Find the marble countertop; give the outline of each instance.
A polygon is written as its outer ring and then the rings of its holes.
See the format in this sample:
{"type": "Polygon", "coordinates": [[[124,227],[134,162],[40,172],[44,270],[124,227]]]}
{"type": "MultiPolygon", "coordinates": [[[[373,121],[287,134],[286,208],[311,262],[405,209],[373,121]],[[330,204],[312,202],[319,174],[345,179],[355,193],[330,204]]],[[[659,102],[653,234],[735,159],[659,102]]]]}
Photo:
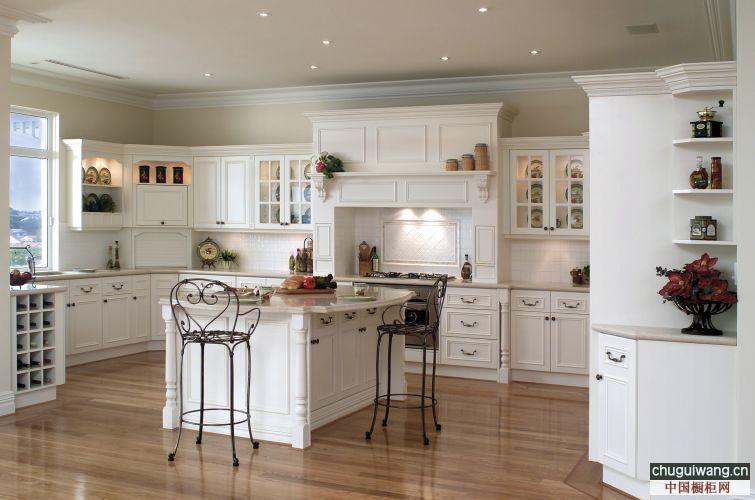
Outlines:
{"type": "Polygon", "coordinates": [[[590,328],[601,333],[612,335],[635,340],[641,340],[703,344],[737,346],[737,340],[736,332],[732,331],[725,331],[722,336],[706,336],[686,334],[682,333],[680,328],[638,326],[622,325],[600,324],[592,324],[590,328]]]}
{"type": "Polygon", "coordinates": [[[28,295],[42,293],[52,293],[65,292],[68,288],[64,286],[48,285],[40,285],[32,286],[31,284],[27,284],[20,287],[10,287],[10,295],[15,296],[28,295]]]}
{"type": "MultiPolygon", "coordinates": [[[[267,313],[316,314],[353,311],[376,308],[382,308],[404,303],[414,295],[413,291],[376,287],[368,290],[364,297],[369,297],[373,300],[350,300],[346,298],[355,296],[352,286],[341,286],[332,294],[312,294],[292,295],[274,294],[269,301],[257,303],[241,301],[241,309],[259,307],[263,315],[267,313]]],[[[213,306],[201,305],[189,306],[190,307],[213,309],[213,306]]],[[[159,304],[170,305],[170,299],[161,299],[159,304]]]]}

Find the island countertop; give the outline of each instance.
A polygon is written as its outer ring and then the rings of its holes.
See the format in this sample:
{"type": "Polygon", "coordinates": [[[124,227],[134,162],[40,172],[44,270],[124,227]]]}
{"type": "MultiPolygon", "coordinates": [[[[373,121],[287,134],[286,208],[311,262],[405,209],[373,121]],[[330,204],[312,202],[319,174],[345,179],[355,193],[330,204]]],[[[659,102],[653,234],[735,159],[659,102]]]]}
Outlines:
{"type": "MultiPolygon", "coordinates": [[[[414,292],[408,290],[379,287],[369,287],[364,295],[373,300],[350,300],[346,297],[355,297],[353,286],[339,286],[334,294],[315,294],[287,295],[275,293],[268,301],[256,302],[240,300],[241,308],[248,308],[259,307],[263,313],[318,314],[377,308],[383,308],[404,303],[414,296],[414,292]]],[[[163,299],[159,301],[161,305],[170,305],[170,299],[163,299]]],[[[192,307],[203,308],[212,308],[212,306],[198,305],[192,307]]]]}

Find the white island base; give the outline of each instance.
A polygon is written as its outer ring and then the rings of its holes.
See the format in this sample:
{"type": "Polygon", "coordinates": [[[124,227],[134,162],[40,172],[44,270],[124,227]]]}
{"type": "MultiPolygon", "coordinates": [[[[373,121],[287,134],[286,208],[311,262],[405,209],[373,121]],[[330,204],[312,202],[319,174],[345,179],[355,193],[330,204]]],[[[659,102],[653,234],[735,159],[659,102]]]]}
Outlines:
{"type": "MultiPolygon", "coordinates": [[[[311,443],[311,431],[371,404],[375,394],[375,360],[378,326],[385,308],[406,302],[414,294],[410,291],[374,288],[367,291],[376,300],[365,302],[347,302],[340,297],[354,295],[351,287],[340,287],[336,297],[319,295],[273,296],[269,302],[258,306],[241,304],[242,312],[252,307],[261,307],[260,323],[251,339],[251,397],[252,429],[255,439],[290,444],[295,448],[308,448],[311,443]]],[[[166,327],[166,401],[163,411],[163,429],[178,428],[179,417],[178,386],[181,342],[168,301],[164,298],[162,314],[166,327]]],[[[229,407],[229,358],[225,346],[207,345],[205,349],[205,408],[229,407]]],[[[184,355],[183,380],[183,411],[198,409],[200,401],[200,346],[193,344],[188,346],[184,355]]],[[[248,362],[245,346],[238,346],[234,356],[234,407],[239,410],[247,408],[245,387],[248,362]]],[[[392,351],[392,392],[404,392],[404,338],[395,337],[392,351]]],[[[218,313],[208,306],[186,307],[199,320],[213,317],[218,313]]],[[[387,368],[387,340],[381,348],[381,392],[385,392],[387,368]]],[[[229,422],[229,414],[222,412],[207,412],[204,423],[229,422]]],[[[228,426],[204,426],[206,432],[231,433],[228,426]]],[[[247,425],[243,423],[235,426],[236,437],[248,437],[247,425]]],[[[227,313],[214,323],[214,329],[232,321],[232,314],[227,313]]],[[[245,332],[249,320],[242,316],[236,328],[245,332]]],[[[388,311],[392,319],[397,317],[398,306],[388,311]]],[[[184,428],[197,429],[195,425],[184,423],[184,428]]],[[[370,421],[365,420],[365,431],[369,428],[370,421]]],[[[199,414],[191,414],[190,418],[195,421],[199,414]]]]}

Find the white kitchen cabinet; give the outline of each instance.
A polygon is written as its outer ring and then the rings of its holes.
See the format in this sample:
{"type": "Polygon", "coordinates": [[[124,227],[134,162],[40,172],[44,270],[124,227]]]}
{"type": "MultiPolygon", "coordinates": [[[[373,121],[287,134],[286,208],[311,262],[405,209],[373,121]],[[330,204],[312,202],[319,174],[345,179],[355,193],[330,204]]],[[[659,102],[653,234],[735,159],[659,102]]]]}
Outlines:
{"type": "Polygon", "coordinates": [[[444,365],[452,365],[481,368],[498,368],[500,359],[499,336],[499,297],[497,289],[448,288],[446,297],[445,306],[441,313],[440,326],[438,362],[444,365]]]}
{"type": "Polygon", "coordinates": [[[546,371],[551,371],[550,354],[551,337],[549,316],[541,313],[520,311],[514,310],[511,314],[511,369],[546,371]]]}
{"type": "Polygon", "coordinates": [[[352,394],[356,392],[360,389],[361,375],[361,351],[360,347],[362,331],[363,326],[360,322],[360,315],[354,312],[339,313],[339,329],[338,338],[339,342],[340,378],[340,391],[344,396],[352,394]]]}
{"type": "Polygon", "coordinates": [[[584,149],[526,149],[524,150],[510,150],[509,155],[510,217],[510,233],[517,235],[563,236],[585,236],[589,234],[589,152],[584,149]]]}
{"type": "Polygon", "coordinates": [[[136,290],[130,295],[129,310],[130,319],[129,330],[129,340],[133,342],[146,341],[150,339],[151,335],[150,297],[150,290],[136,290]]]}
{"type": "Polygon", "coordinates": [[[375,308],[371,309],[366,309],[363,315],[362,328],[360,339],[360,354],[359,356],[361,368],[361,384],[363,388],[367,388],[374,387],[376,380],[376,357],[377,341],[378,337],[377,330],[378,325],[382,323],[382,311],[375,308]]]}
{"type": "Polygon", "coordinates": [[[130,302],[132,299],[132,295],[122,294],[116,295],[106,296],[102,299],[103,303],[102,310],[102,348],[114,347],[129,343],[130,338],[131,308],[130,302]]]}
{"type": "Polygon", "coordinates": [[[67,329],[69,342],[67,354],[77,354],[102,348],[102,299],[99,294],[82,296],[73,294],[69,291],[68,324],[67,329]]]}
{"type": "Polygon", "coordinates": [[[551,329],[550,357],[551,371],[563,373],[585,374],[588,372],[589,326],[588,316],[573,314],[555,314],[551,316],[550,330],[551,329]]]}
{"type": "Polygon", "coordinates": [[[312,331],[310,343],[310,353],[312,367],[311,371],[310,394],[312,410],[316,410],[338,399],[339,393],[340,372],[338,330],[337,320],[330,316],[321,316],[316,319],[312,331]]]}
{"type": "Polygon", "coordinates": [[[309,229],[312,225],[312,190],[311,179],[312,169],[310,158],[305,155],[277,155],[273,156],[255,156],[255,182],[255,216],[254,227],[259,228],[292,229],[309,229]]]}
{"type": "Polygon", "coordinates": [[[243,229],[251,227],[251,185],[250,158],[246,156],[235,156],[231,157],[203,157],[194,159],[194,227],[212,229],[243,229]]]}
{"type": "Polygon", "coordinates": [[[184,227],[188,225],[188,185],[151,185],[145,184],[136,186],[136,226],[163,226],[184,227]]]}
{"type": "Polygon", "coordinates": [[[179,276],[175,274],[160,274],[150,276],[150,318],[151,340],[164,340],[165,336],[165,323],[162,317],[162,308],[158,301],[169,298],[171,290],[179,280],[179,276]]]}

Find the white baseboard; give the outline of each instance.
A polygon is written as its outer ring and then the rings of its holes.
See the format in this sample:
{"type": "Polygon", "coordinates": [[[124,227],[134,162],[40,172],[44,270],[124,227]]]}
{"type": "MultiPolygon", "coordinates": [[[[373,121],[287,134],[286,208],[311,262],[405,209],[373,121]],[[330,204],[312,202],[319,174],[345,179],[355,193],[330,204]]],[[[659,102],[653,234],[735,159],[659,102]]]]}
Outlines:
{"type": "Polygon", "coordinates": [[[607,466],[603,466],[603,483],[625,493],[633,496],[641,500],[649,500],[650,496],[650,485],[649,481],[642,481],[619,472],[607,466]]]}
{"type": "MultiPolygon", "coordinates": [[[[498,369],[467,367],[448,365],[437,365],[436,372],[437,376],[442,376],[471,379],[497,381],[498,379],[498,369]]],[[[407,362],[405,368],[406,373],[421,374],[421,363],[417,362],[407,362]]],[[[431,374],[431,366],[428,366],[427,373],[431,374]]]]}
{"type": "Polygon", "coordinates": [[[7,392],[0,394],[0,416],[7,415],[15,413],[16,408],[15,401],[15,392],[7,392]]]}
{"type": "Polygon", "coordinates": [[[56,386],[44,388],[17,394],[15,398],[16,408],[20,408],[56,400],[56,386]]]}
{"type": "Polygon", "coordinates": [[[527,370],[511,370],[510,380],[514,381],[560,385],[578,387],[583,387],[587,388],[589,384],[589,377],[584,375],[531,371],[527,370]]]}
{"type": "Polygon", "coordinates": [[[83,353],[66,355],[66,365],[69,367],[78,365],[88,363],[139,353],[148,351],[152,340],[138,343],[92,351],[83,353]]]}

